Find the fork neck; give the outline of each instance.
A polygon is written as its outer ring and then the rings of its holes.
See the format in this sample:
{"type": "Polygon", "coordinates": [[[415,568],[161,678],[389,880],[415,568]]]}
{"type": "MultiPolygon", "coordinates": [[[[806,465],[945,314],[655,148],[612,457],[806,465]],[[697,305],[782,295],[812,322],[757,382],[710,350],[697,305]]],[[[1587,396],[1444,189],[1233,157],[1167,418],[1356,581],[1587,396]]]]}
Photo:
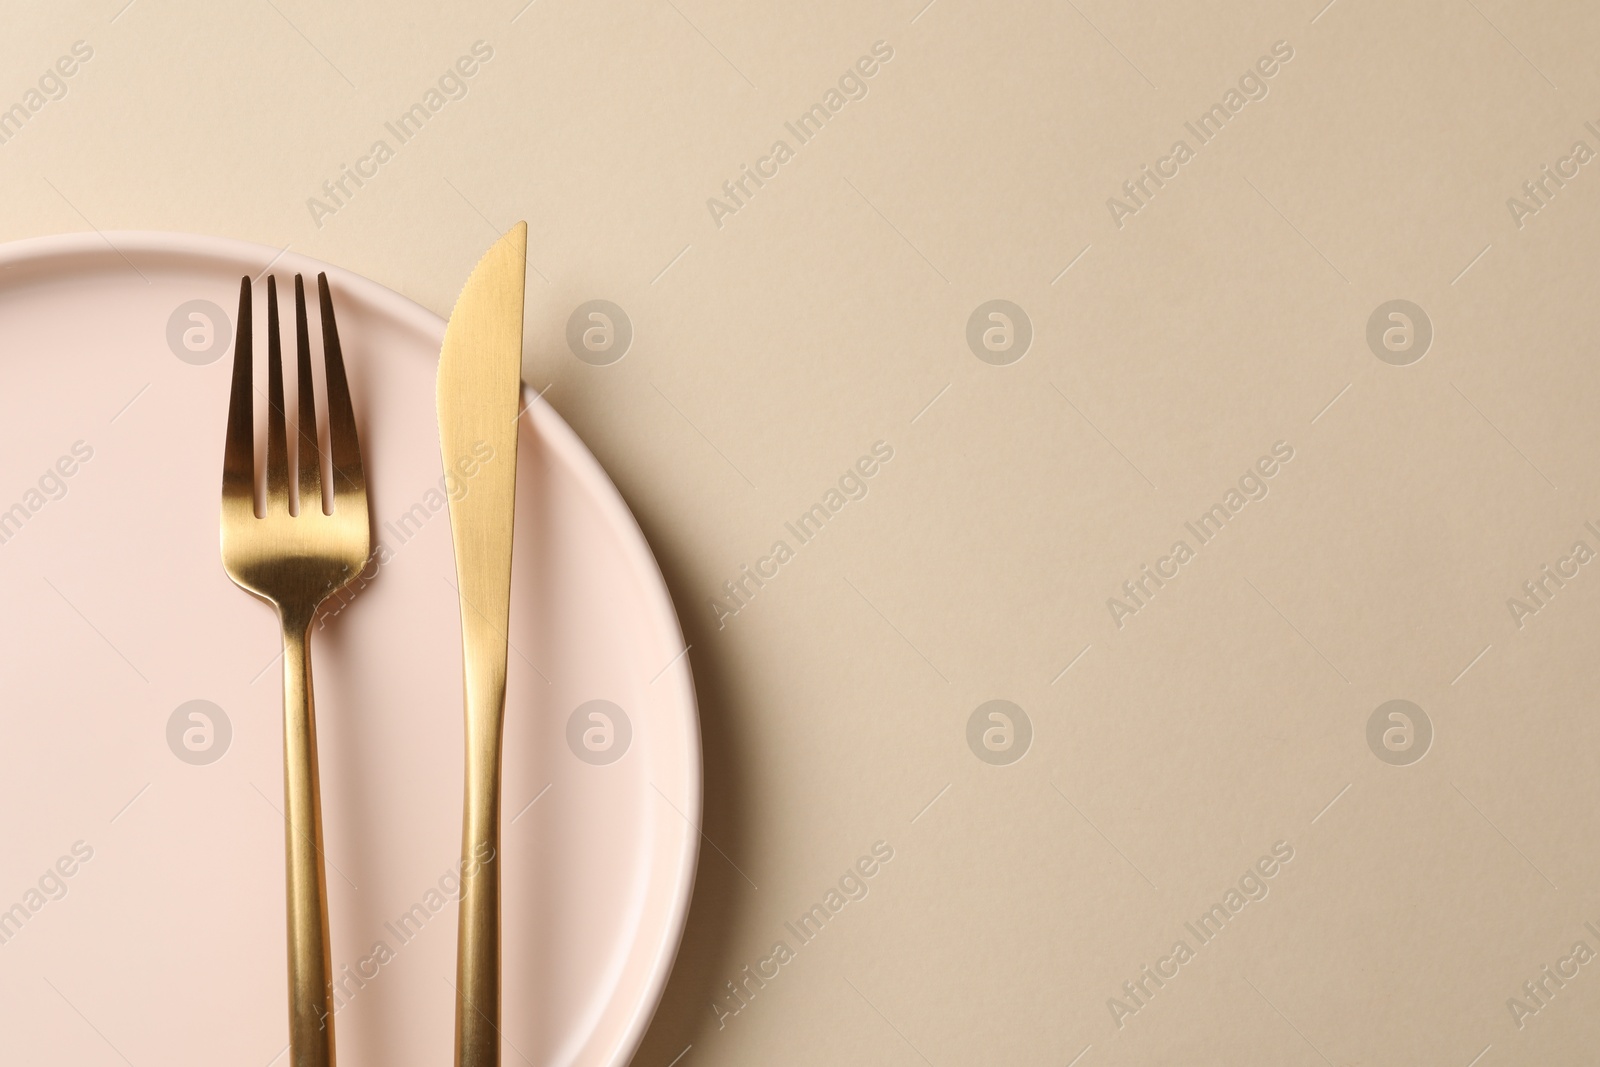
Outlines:
{"type": "Polygon", "coordinates": [[[309,632],[317,609],[294,608],[283,604],[278,604],[278,612],[286,650],[304,648],[309,642],[309,632]]]}

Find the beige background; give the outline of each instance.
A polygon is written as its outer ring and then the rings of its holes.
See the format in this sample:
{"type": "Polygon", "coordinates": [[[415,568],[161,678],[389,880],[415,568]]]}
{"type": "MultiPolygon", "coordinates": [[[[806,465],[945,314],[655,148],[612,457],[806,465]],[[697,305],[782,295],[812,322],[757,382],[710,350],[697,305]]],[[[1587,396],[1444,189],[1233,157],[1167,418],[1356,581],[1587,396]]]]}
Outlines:
{"type": "Polygon", "coordinates": [[[1600,525],[1593,247],[1600,234],[1600,167],[1587,164],[1519,227],[1506,201],[1584,142],[1600,151],[1599,11],[1577,2],[1301,0],[1129,7],[1100,0],[777,7],[701,0],[355,5],[100,0],[7,6],[0,49],[0,105],[16,101],[78,40],[95,54],[0,152],[4,239],[94,228],[196,230],[286,247],[359,271],[444,314],[480,251],[517,218],[530,222],[527,374],[609,469],[655,547],[684,621],[706,734],[706,845],[683,952],[637,1063],[666,1064],[1579,1064],[1600,1044],[1600,963],[1588,962],[1519,1027],[1506,1002],[1600,929],[1595,634],[1600,582],[1586,565],[1519,627],[1506,602],[1600,525]],[[879,40],[894,52],[853,100],[719,228],[706,202],[769,146],[879,40]],[[1254,500],[1119,629],[1105,601],[1156,561],[1278,441],[1294,451],[1254,500]],[[710,602],[881,439],[894,457],[737,615],[720,621],[710,602]],[[308,204],[479,40],[494,58],[337,212],[315,219],[308,204]],[[1255,901],[1119,1027],[1107,1002],[1169,950],[1278,841],[1294,851],[1255,901]],[[879,840],[895,858],[735,1015],[724,983],[740,977],[879,840]],[[621,362],[591,367],[564,340],[573,309],[597,297],[625,308],[636,336],[621,362]],[[1368,748],[1368,717],[1392,698],[1420,705],[1435,733],[1425,760],[1394,767],[1368,748]],[[967,318],[991,298],[1021,306],[1035,334],[1021,361],[995,367],[967,347],[967,318]],[[1034,732],[1024,759],[992,766],[967,747],[968,717],[991,698],[1020,705],[1034,732]],[[1368,317],[1393,298],[1420,305],[1434,333],[1421,361],[1393,367],[1367,346],[1368,317]],[[1209,145],[1185,130],[1281,40],[1294,54],[1209,145]],[[1119,228],[1106,202],[1182,137],[1195,157],[1119,228]]]}

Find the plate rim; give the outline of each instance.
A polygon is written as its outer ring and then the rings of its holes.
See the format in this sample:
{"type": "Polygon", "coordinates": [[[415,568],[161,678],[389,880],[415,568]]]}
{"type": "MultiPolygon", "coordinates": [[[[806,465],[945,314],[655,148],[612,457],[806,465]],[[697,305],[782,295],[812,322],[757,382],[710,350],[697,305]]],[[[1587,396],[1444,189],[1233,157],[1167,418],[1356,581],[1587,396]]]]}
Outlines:
{"type": "MultiPolygon", "coordinates": [[[[181,231],[109,230],[54,234],[0,242],[0,292],[15,283],[9,272],[48,261],[150,254],[236,264],[262,274],[278,265],[325,271],[331,282],[420,333],[442,341],[446,323],[439,315],[407,296],[364,275],[308,255],[240,239],[181,231]]],[[[673,894],[661,939],[650,947],[650,975],[615,1042],[608,1064],[621,1067],[635,1055],[662,1000],[685,934],[698,863],[703,814],[704,765],[699,712],[692,672],[686,661],[683,670],[672,672],[672,699],[686,709],[686,789],[683,829],[671,859],[673,894]]],[[[527,418],[538,423],[622,535],[622,548],[631,565],[647,577],[649,609],[656,624],[686,650],[681,623],[664,576],[639,523],[609,475],[581,438],[549,403],[523,379],[521,384],[527,418]]]]}

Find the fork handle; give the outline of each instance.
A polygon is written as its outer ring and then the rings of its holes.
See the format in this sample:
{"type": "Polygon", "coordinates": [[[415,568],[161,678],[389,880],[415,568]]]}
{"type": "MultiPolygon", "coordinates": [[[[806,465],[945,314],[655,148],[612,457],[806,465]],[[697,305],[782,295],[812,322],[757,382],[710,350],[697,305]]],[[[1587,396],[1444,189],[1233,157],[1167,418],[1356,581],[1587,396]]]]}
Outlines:
{"type": "Polygon", "coordinates": [[[290,1006],[290,1067],[334,1067],[334,1005],[331,982],[331,964],[312,677],[309,649],[310,621],[284,617],[283,622],[285,780],[284,784],[289,998],[290,1006]]]}

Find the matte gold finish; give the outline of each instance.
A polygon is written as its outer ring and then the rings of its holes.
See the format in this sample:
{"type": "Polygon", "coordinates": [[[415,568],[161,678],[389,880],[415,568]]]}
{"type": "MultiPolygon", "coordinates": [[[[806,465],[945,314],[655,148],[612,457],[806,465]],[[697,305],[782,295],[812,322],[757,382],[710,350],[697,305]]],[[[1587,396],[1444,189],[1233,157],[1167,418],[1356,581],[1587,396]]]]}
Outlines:
{"type": "Polygon", "coordinates": [[[264,513],[257,515],[252,399],[252,295],[249,277],[242,279],[222,484],[221,549],[224,568],[236,584],[271,604],[280,617],[284,652],[285,828],[291,1067],[331,1067],[335,1064],[331,973],[309,639],[309,629],[319,605],[361,572],[370,552],[370,517],[356,428],[326,275],[318,276],[323,339],[332,484],[330,511],[324,508],[303,280],[296,276],[298,510],[292,510],[276,283],[268,281],[268,402],[264,513]]]}
{"type": "Polygon", "coordinates": [[[455,550],[462,625],[465,686],[465,789],[456,1002],[456,1064],[460,1067],[498,1067],[500,1060],[500,902],[499,853],[501,745],[505,694],[518,417],[520,400],[523,309],[526,256],[526,223],[519,223],[487,252],[468,280],[449,319],[439,366],[438,409],[443,464],[447,477],[460,480],[466,491],[452,494],[449,505],[455,550]]]}

